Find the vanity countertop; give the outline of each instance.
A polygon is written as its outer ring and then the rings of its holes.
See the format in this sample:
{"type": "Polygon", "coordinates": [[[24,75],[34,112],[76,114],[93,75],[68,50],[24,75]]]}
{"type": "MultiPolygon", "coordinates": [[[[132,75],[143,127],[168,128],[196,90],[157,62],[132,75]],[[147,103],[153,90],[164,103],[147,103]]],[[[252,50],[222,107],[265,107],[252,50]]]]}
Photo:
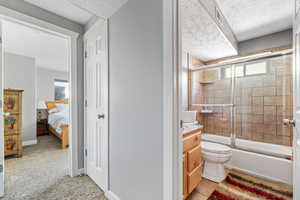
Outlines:
{"type": "Polygon", "coordinates": [[[195,133],[199,132],[203,129],[203,125],[193,125],[195,126],[188,127],[184,127],[183,130],[183,137],[185,137],[195,133]]]}

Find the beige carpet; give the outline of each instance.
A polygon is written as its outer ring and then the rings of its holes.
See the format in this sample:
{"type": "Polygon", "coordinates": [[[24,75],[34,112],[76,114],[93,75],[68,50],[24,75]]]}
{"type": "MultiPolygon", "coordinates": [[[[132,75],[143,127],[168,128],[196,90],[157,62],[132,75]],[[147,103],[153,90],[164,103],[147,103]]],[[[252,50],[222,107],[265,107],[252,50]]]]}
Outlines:
{"type": "Polygon", "coordinates": [[[62,150],[58,139],[51,135],[45,136],[38,137],[38,144],[26,147],[23,150],[23,158],[10,158],[6,159],[5,164],[6,175],[5,178],[5,197],[0,200],[101,200],[105,199],[103,192],[94,183],[89,177],[85,176],[72,178],[67,175],[67,150],[62,150]]]}

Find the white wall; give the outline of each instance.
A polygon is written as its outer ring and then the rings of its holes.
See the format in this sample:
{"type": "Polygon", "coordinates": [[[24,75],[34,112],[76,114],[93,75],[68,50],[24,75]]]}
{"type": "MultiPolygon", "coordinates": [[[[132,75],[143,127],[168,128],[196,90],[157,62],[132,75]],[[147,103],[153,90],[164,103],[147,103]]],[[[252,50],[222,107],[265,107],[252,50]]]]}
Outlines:
{"type": "Polygon", "coordinates": [[[26,57],[9,53],[4,53],[4,88],[9,88],[20,89],[24,90],[23,95],[23,137],[23,142],[25,141],[36,140],[36,69],[35,62],[34,58],[26,57]]]}
{"type": "Polygon", "coordinates": [[[189,104],[188,99],[189,101],[188,95],[189,97],[189,90],[188,92],[189,86],[189,74],[188,57],[188,53],[184,52],[183,51],[182,60],[182,77],[181,81],[182,100],[183,110],[188,110],[188,106],[189,104]]]}
{"type": "Polygon", "coordinates": [[[68,72],[64,72],[58,71],[49,70],[39,67],[37,67],[37,101],[42,101],[49,100],[47,101],[55,100],[55,90],[54,83],[55,79],[62,80],[68,80],[68,72]]]}
{"type": "Polygon", "coordinates": [[[163,35],[162,14],[162,0],[130,0],[109,19],[109,39],[110,85],[109,148],[109,162],[110,170],[109,174],[110,178],[109,183],[110,190],[114,193],[122,200],[163,200],[163,89],[163,60],[162,55],[163,43],[162,39],[163,35]]]}

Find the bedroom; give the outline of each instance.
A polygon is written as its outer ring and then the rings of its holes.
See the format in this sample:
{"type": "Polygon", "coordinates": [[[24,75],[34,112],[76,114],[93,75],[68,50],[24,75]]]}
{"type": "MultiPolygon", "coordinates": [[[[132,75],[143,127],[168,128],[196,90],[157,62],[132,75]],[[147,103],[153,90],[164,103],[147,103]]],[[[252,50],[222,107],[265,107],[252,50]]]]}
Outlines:
{"type": "Polygon", "coordinates": [[[35,191],[26,187],[26,182],[34,180],[37,190],[42,181],[37,178],[47,173],[52,174],[48,180],[49,184],[53,181],[68,174],[68,153],[69,101],[68,42],[66,39],[51,33],[46,32],[9,21],[3,21],[2,30],[3,30],[4,72],[4,107],[5,145],[6,189],[8,195],[17,195],[16,191],[26,196],[35,191]]]}

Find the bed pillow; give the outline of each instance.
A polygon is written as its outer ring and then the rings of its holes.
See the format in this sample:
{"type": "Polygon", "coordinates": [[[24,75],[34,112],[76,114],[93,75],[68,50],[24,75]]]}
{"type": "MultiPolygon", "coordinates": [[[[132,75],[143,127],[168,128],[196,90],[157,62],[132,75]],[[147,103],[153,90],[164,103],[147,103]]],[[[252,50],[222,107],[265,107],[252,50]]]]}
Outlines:
{"type": "Polygon", "coordinates": [[[69,110],[69,104],[56,104],[56,109],[60,112],[68,112],[69,110]]]}
{"type": "Polygon", "coordinates": [[[53,108],[49,110],[48,111],[49,114],[51,114],[59,112],[59,111],[56,107],[54,108],[53,108]]]}

